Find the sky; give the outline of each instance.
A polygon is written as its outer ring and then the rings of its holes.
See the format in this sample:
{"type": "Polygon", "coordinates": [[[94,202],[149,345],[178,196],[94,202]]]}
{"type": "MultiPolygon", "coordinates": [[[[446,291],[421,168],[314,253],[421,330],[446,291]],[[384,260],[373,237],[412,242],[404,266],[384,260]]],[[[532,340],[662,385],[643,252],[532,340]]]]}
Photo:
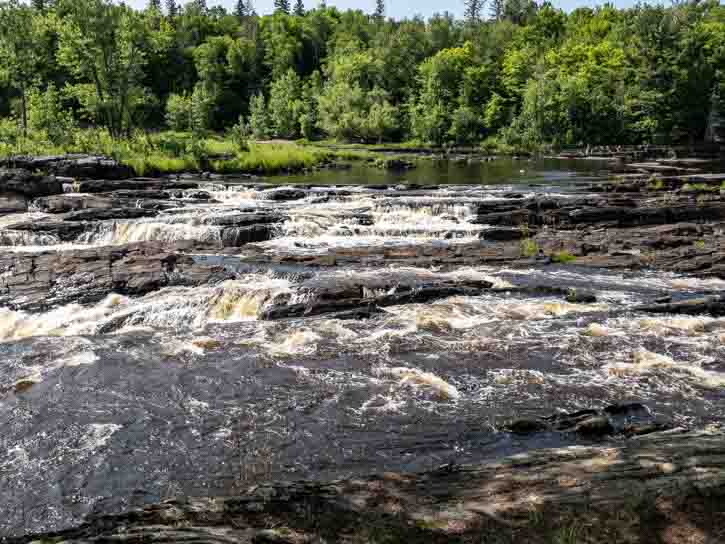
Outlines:
{"type": "MultiPolygon", "coordinates": [[[[386,0],[388,16],[398,19],[418,15],[428,17],[437,12],[449,11],[458,17],[462,16],[464,0],[452,0],[448,2],[438,2],[434,0],[420,0],[414,1],[386,0]]],[[[375,0],[327,0],[327,6],[336,6],[341,9],[355,8],[370,12],[374,11],[375,0]]],[[[584,6],[591,6],[604,3],[604,1],[597,2],[577,0],[553,0],[552,4],[567,11],[584,6]]],[[[252,0],[257,12],[261,14],[266,14],[273,11],[273,0],[252,0]]],[[[207,0],[208,6],[222,5],[231,10],[236,0],[207,0]]],[[[631,7],[636,0],[610,0],[616,7],[631,7]]],[[[126,0],[126,3],[138,8],[144,8],[148,0],[126,0]]],[[[318,6],[320,0],[304,0],[307,8],[318,6]]]]}

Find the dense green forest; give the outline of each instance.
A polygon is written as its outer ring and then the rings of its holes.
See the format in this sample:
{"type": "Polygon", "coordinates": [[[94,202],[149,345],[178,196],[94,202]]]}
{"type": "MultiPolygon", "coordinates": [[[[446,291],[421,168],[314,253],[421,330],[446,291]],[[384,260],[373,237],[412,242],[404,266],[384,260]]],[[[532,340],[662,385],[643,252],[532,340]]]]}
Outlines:
{"type": "Polygon", "coordinates": [[[233,13],[198,0],[180,6],[173,0],[152,0],[142,12],[105,0],[34,0],[28,4],[12,0],[0,3],[0,143],[29,139],[61,145],[102,132],[114,138],[164,130],[188,133],[228,132],[241,138],[328,139],[373,143],[403,141],[438,144],[499,144],[518,148],[594,144],[693,143],[707,138],[708,126],[725,103],[725,8],[713,0],[677,3],[669,7],[645,5],[623,10],[608,6],[578,9],[568,14],[548,3],[538,4],[530,0],[466,0],[464,20],[446,14],[396,21],[385,17],[385,5],[379,0],[374,14],[325,6],[306,9],[302,1],[276,0],[276,13],[258,17],[250,0],[240,0],[233,13]]]}

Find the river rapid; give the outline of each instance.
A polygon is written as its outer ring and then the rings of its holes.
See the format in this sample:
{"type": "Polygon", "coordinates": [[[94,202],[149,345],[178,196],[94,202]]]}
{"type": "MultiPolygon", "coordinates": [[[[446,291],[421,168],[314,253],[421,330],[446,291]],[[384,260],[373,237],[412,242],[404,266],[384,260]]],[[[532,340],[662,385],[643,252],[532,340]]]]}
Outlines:
{"type": "MultiPolygon", "coordinates": [[[[200,179],[198,190],[181,190],[153,217],[89,221],[71,235],[6,228],[16,223],[46,221],[51,215],[41,208],[0,217],[0,252],[22,261],[27,254],[62,253],[136,243],[186,244],[194,261],[224,268],[228,275],[199,285],[172,282],[143,294],[113,292],[41,307],[5,304],[0,313],[0,536],[54,531],[76,525],[92,514],[112,513],[179,496],[230,496],[262,481],[336,478],[388,471],[416,471],[495,458],[536,448],[590,443],[593,438],[555,431],[522,435],[505,431],[510,421],[629,402],[645,403],[649,419],[675,427],[702,428],[725,417],[725,319],[706,316],[647,315],[633,308],[665,296],[676,300],[722,292],[725,281],[652,270],[609,270],[548,262],[536,256],[509,262],[487,259],[481,248],[491,226],[476,220],[482,206],[505,199],[573,198],[609,175],[606,165],[588,161],[505,161],[491,163],[433,164],[393,175],[365,167],[271,180],[200,179]],[[489,287],[382,306],[373,312],[284,312],[360,292],[364,299],[465,285],[489,287]],[[271,239],[214,250],[229,234],[227,225],[239,215],[270,218],[271,239]],[[540,287],[593,291],[596,301],[571,302],[540,287]]],[[[76,187],[68,185],[64,196],[73,197],[76,187]]],[[[517,241],[506,251],[521,252],[517,241]]]]}

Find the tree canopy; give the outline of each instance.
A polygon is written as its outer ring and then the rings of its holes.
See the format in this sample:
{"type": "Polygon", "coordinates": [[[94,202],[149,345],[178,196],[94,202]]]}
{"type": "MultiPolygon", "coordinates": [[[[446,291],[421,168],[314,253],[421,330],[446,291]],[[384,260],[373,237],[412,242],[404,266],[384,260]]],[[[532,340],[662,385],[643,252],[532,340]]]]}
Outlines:
{"type": "Polygon", "coordinates": [[[51,125],[47,116],[55,116],[63,126],[97,125],[118,137],[137,129],[226,130],[242,121],[250,133],[259,137],[299,138],[329,137],[368,142],[413,139],[434,144],[473,144],[492,138],[520,146],[697,142],[711,134],[707,122],[725,112],[725,8],[714,0],[674,4],[670,7],[644,4],[620,10],[608,5],[565,13],[549,4],[525,0],[497,0],[487,3],[465,0],[466,17],[461,21],[446,13],[426,19],[386,19],[384,1],[377,2],[373,13],[324,6],[306,10],[303,1],[276,0],[274,14],[258,17],[250,0],[237,1],[232,11],[197,0],[180,4],[172,0],[150,0],[142,11],[107,0],[51,0],[26,3],[0,0],[0,117],[16,121],[20,130],[51,125]]]}

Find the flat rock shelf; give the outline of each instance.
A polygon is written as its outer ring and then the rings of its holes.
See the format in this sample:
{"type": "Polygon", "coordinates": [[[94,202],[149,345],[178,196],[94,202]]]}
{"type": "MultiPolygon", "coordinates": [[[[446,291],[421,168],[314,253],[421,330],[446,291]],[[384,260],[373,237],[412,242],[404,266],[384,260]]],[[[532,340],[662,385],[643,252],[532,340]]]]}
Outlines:
{"type": "Polygon", "coordinates": [[[63,533],[30,537],[7,542],[93,543],[98,542],[296,543],[309,542],[550,542],[569,533],[579,542],[672,542],[677,533],[687,533],[690,542],[721,542],[725,532],[725,434],[669,432],[604,447],[574,447],[533,451],[482,465],[443,465],[434,471],[416,474],[385,473],[373,476],[326,482],[295,482],[257,486],[242,495],[222,499],[206,498],[171,500],[115,516],[92,518],[80,527],[63,533]]]}

